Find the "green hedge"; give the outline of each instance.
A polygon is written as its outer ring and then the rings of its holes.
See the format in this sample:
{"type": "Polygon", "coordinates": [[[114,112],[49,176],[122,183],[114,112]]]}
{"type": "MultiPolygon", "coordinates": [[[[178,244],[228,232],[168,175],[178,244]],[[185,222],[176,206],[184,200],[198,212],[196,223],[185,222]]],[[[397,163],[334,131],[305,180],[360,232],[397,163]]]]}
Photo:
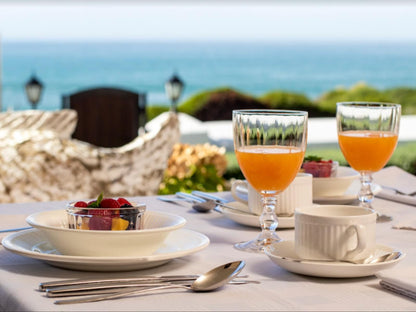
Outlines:
{"type": "MultiPolygon", "coordinates": [[[[247,97],[251,97],[265,104],[271,108],[282,109],[291,109],[304,110],[308,111],[310,117],[322,117],[335,116],[337,102],[346,101],[372,101],[398,103],[402,105],[402,114],[416,114],[416,88],[402,87],[379,90],[364,83],[358,83],[350,88],[344,88],[340,87],[326,92],[316,99],[313,100],[300,93],[290,92],[279,90],[274,90],[266,93],[258,97],[225,87],[199,92],[178,105],[177,110],[184,113],[194,116],[195,112],[206,104],[212,93],[218,93],[232,90],[247,97]]],[[[148,121],[152,119],[161,113],[169,110],[169,106],[157,105],[148,105],[147,110],[148,121]]]]}

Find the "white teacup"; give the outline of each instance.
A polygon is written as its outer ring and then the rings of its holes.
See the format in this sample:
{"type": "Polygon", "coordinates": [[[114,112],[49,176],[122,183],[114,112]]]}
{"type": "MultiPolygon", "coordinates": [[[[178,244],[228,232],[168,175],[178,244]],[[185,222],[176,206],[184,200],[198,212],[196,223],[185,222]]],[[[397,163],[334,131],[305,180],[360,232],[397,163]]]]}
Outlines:
{"type": "MultiPolygon", "coordinates": [[[[275,213],[279,216],[290,216],[294,214],[295,208],[312,207],[312,174],[299,173],[289,187],[277,196],[277,203],[275,213]]],[[[237,180],[232,183],[231,192],[233,198],[237,201],[247,204],[250,212],[260,215],[263,209],[261,194],[256,191],[246,180],[237,180]],[[246,193],[241,190],[247,190],[246,193]]]]}
{"type": "Polygon", "coordinates": [[[323,205],[296,210],[295,215],[295,251],[301,259],[318,260],[355,260],[365,258],[370,256],[374,253],[376,244],[375,243],[376,215],[374,210],[367,208],[355,206],[331,205],[323,205]]]}

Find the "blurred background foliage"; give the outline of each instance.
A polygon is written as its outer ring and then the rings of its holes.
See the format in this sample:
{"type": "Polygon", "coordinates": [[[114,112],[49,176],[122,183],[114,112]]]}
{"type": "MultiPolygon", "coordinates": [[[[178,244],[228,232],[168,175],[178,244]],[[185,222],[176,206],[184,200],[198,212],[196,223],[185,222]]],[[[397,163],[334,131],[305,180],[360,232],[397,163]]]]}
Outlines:
{"type": "MultiPolygon", "coordinates": [[[[310,99],[304,94],[279,90],[271,91],[258,97],[227,87],[204,91],[196,94],[178,105],[178,111],[194,116],[215,96],[231,92],[235,93],[248,100],[261,103],[270,108],[304,110],[308,111],[310,117],[331,117],[335,116],[337,102],[346,101],[377,101],[394,103],[398,103],[402,105],[402,114],[416,114],[416,89],[406,87],[402,87],[380,90],[361,82],[349,88],[339,87],[323,94],[316,99],[310,99]]],[[[149,104],[147,111],[148,120],[152,119],[161,113],[169,110],[169,107],[155,104],[149,104]]]]}

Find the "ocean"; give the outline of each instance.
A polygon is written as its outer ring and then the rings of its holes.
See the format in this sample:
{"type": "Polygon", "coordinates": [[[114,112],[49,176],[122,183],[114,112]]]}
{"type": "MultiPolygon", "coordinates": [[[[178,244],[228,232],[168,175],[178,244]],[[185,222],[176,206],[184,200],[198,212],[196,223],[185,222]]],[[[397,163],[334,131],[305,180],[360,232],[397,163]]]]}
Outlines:
{"type": "Polygon", "coordinates": [[[361,81],[379,89],[403,86],[408,87],[416,87],[416,42],[391,43],[359,42],[352,43],[340,42],[323,43],[299,42],[141,42],[2,42],[1,48],[2,76],[2,110],[22,110],[31,109],[24,90],[24,85],[34,73],[44,85],[44,92],[37,109],[48,110],[61,109],[62,95],[93,87],[113,86],[147,94],[147,105],[170,105],[165,93],[164,85],[174,72],[184,81],[185,87],[181,101],[201,91],[222,87],[230,87],[246,93],[258,96],[273,90],[284,90],[302,93],[314,100],[325,92],[340,86],[348,88],[361,81]]]}

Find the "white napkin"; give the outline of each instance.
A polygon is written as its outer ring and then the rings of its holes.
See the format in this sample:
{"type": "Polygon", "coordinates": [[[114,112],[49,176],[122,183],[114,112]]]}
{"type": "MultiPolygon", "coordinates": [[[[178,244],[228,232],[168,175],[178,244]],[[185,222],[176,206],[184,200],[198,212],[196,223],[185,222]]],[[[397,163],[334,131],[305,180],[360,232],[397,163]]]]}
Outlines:
{"type": "Polygon", "coordinates": [[[415,192],[416,192],[416,176],[413,175],[396,166],[391,166],[383,169],[373,174],[373,177],[376,182],[377,183],[388,188],[396,189],[405,194],[409,194],[415,192]]]}
{"type": "Polygon", "coordinates": [[[392,166],[383,169],[373,174],[374,182],[382,186],[383,189],[375,196],[382,198],[407,204],[416,206],[416,196],[411,196],[398,194],[393,190],[397,190],[403,193],[408,194],[416,192],[416,176],[413,175],[396,166],[392,166]]]}
{"type": "MultiPolygon", "coordinates": [[[[28,225],[25,220],[27,216],[28,215],[17,214],[15,215],[1,215],[0,218],[0,230],[4,230],[12,228],[16,228],[27,227],[28,225]]],[[[2,232],[4,233],[0,233],[0,246],[1,244],[1,240],[5,237],[14,232],[2,232]]]]}
{"type": "Polygon", "coordinates": [[[416,206],[416,196],[401,195],[396,193],[395,191],[386,189],[383,189],[375,195],[377,197],[397,202],[404,203],[404,204],[416,206]]]}
{"type": "Polygon", "coordinates": [[[416,266],[409,266],[407,267],[401,267],[383,271],[376,274],[379,279],[381,279],[380,284],[384,288],[416,300],[416,266]]]}

